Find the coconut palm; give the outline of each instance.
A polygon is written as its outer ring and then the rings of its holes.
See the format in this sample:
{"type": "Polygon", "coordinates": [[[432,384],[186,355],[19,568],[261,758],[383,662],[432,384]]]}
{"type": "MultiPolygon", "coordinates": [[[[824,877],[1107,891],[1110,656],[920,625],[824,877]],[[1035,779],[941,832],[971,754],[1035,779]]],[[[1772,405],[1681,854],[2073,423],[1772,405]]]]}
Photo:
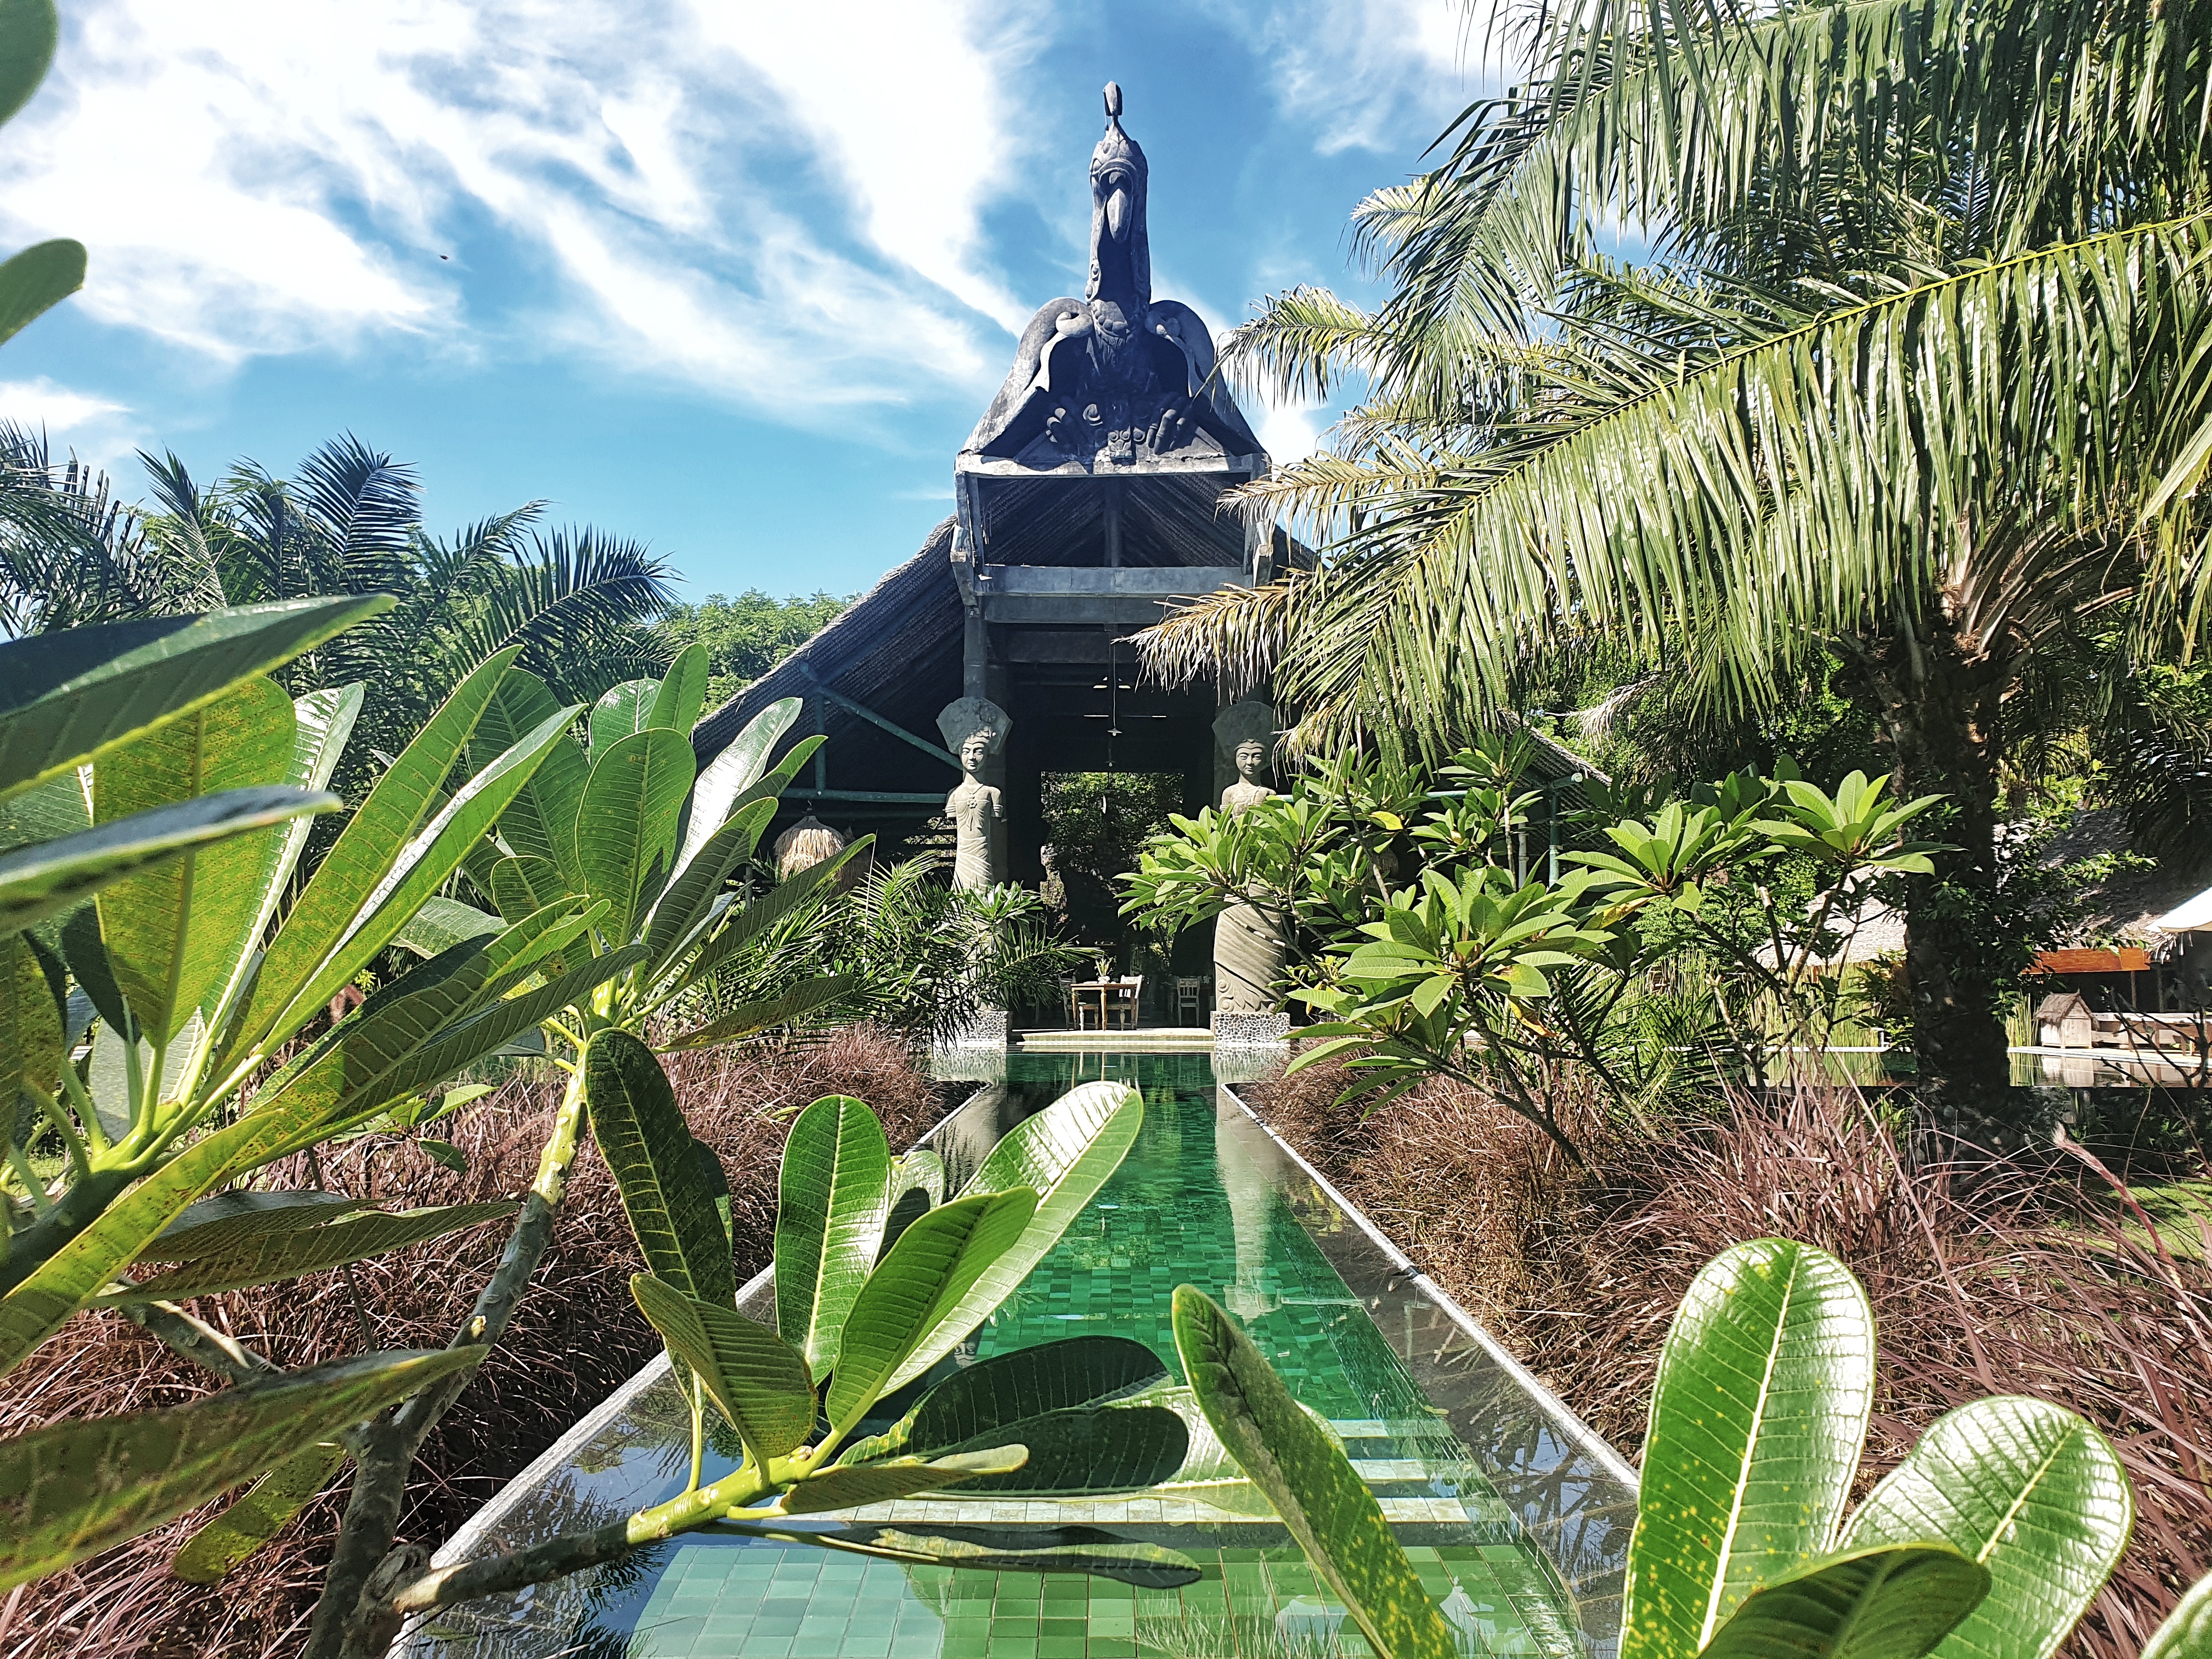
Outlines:
{"type": "Polygon", "coordinates": [[[1504,706],[1529,659],[1594,633],[1631,642],[1718,708],[1773,703],[1818,653],[1844,655],[1880,714],[1905,791],[1951,796],[1950,854],[1907,912],[1919,1060],[1936,1094],[1954,1105],[1994,1110],[2006,1060],[1975,933],[1996,908],[1995,793],[2011,706],[2039,653],[2122,601],[2141,640],[2196,636],[2207,568],[2197,487],[2212,450],[2212,5],[2039,0],[1847,0],[1736,12],[1713,0],[1641,9],[1581,0],[1528,25],[1526,87],[1467,111],[1438,168],[1362,205],[1358,230],[1394,289],[1374,313],[1309,289],[1279,297],[1240,336],[1232,360],[1285,392],[1333,390],[1348,374],[1367,392],[1332,450],[1284,469],[1252,494],[1304,516],[1329,554],[1318,572],[1190,609],[1146,641],[1156,670],[1273,671],[1314,744],[1389,714],[1439,744],[1504,706]],[[1634,264],[1602,253],[1624,224],[1647,239],[1634,264]]]}

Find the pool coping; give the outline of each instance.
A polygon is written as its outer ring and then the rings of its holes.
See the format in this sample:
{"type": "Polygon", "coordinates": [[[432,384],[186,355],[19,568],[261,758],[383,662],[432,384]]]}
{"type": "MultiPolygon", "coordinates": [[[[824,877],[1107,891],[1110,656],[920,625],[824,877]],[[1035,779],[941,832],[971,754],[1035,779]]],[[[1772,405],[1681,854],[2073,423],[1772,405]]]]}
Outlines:
{"type": "Polygon", "coordinates": [[[1633,1493],[1640,1489],[1639,1471],[1516,1358],[1288,1141],[1277,1133],[1232,1085],[1217,1085],[1270,1140],[1395,1264],[1413,1286],[1436,1305],[1557,1423],[1565,1435],[1633,1493]]]}

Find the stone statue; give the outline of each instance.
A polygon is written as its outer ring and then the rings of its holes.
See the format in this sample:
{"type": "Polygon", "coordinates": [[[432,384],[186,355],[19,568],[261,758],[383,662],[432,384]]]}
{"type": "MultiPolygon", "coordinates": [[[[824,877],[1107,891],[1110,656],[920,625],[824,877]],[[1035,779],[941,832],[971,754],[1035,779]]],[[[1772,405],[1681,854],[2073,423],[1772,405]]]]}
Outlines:
{"type": "Polygon", "coordinates": [[[956,851],[952,884],[957,889],[979,890],[997,884],[991,842],[994,826],[1006,817],[1000,789],[982,781],[981,774],[992,746],[993,732],[977,730],[963,739],[958,753],[964,779],[947,797],[946,811],[956,825],[956,851]]]}
{"type": "Polygon", "coordinates": [[[1104,89],[1107,129],[1091,158],[1091,250],[1085,298],[1057,298],[1039,309],[1022,336],[1012,372],[963,451],[1050,471],[1071,461],[1092,468],[1131,466],[1190,447],[1238,456],[1259,453],[1261,446],[1220,380],[1210,332],[1195,312],[1176,301],[1152,300],[1146,213],[1147,163],[1141,149],[1121,128],[1121,88],[1110,82],[1104,89]]]}
{"type": "Polygon", "coordinates": [[[1260,781],[1267,766],[1267,747],[1257,738],[1247,738],[1237,745],[1234,757],[1239,780],[1224,788],[1219,805],[1225,815],[1241,812],[1274,795],[1275,791],[1260,781]]]}
{"type": "MultiPolygon", "coordinates": [[[[1285,948],[1268,920],[1252,904],[1239,902],[1225,908],[1216,921],[1214,957],[1217,1012],[1252,1014],[1273,1013],[1278,1006],[1273,988],[1282,972],[1285,948]]],[[[1276,793],[1261,780],[1267,766],[1269,746],[1258,737],[1247,737],[1238,743],[1233,754],[1239,780],[1224,789],[1219,807],[1224,816],[1238,815],[1276,793]]]]}

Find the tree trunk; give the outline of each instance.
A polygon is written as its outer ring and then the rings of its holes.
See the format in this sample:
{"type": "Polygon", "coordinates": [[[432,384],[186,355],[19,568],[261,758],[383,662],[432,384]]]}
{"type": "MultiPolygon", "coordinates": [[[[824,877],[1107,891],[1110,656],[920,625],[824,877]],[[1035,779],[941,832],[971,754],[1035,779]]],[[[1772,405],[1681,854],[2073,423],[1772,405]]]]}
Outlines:
{"type": "Polygon", "coordinates": [[[1998,664],[1963,652],[1951,631],[1931,618],[1910,635],[1900,631],[1879,642],[1859,641],[1856,653],[1878,702],[1894,757],[1897,793],[1903,800],[1940,793],[1947,804],[1922,823],[1920,833],[1958,849],[1934,855],[1935,877],[1909,878],[1905,884],[1906,962],[1912,998],[1914,1045],[1923,1104],[1944,1126],[1981,1136],[2014,1128],[2008,1054],[1998,987],[2004,941],[1990,937],[2001,912],[1996,828],[1999,705],[2004,678],[1998,664]]]}

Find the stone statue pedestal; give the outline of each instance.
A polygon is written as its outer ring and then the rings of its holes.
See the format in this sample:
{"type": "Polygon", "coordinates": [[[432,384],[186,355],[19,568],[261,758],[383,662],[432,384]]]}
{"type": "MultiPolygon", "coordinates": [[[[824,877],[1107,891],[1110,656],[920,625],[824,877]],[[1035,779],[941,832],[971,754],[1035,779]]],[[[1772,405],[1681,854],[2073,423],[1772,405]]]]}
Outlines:
{"type": "Polygon", "coordinates": [[[1280,1050],[1287,1046],[1291,1017],[1285,1012],[1255,1012],[1217,1010],[1211,1018],[1215,1050],[1280,1050]]]}

